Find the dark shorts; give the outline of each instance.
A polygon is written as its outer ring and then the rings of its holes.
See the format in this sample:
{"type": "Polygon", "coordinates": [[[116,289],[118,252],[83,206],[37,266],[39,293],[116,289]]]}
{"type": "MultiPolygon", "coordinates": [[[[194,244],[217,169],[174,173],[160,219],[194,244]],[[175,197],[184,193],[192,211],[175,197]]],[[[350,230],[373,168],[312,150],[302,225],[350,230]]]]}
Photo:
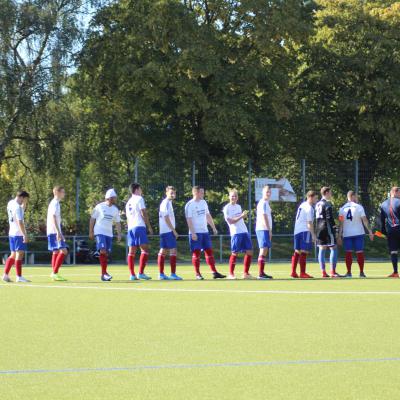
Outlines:
{"type": "Polygon", "coordinates": [[[343,239],[343,243],[345,251],[348,252],[354,251],[357,252],[362,252],[364,249],[364,235],[357,235],[359,236],[344,237],[343,239]]]}
{"type": "Polygon", "coordinates": [[[97,252],[98,251],[105,250],[108,252],[106,253],[111,253],[112,249],[112,247],[113,237],[107,236],[108,235],[97,234],[99,235],[95,235],[97,252]]]}
{"type": "Polygon", "coordinates": [[[392,229],[387,233],[388,247],[390,252],[400,251],[400,227],[397,227],[392,229]]]}
{"type": "Polygon", "coordinates": [[[197,239],[196,241],[192,240],[192,236],[193,235],[189,234],[189,240],[190,248],[192,252],[195,250],[205,250],[210,249],[212,248],[211,239],[209,233],[197,233],[197,239]]]}
{"type": "Polygon", "coordinates": [[[234,234],[231,238],[231,251],[235,253],[243,253],[247,251],[252,250],[252,244],[250,236],[250,234],[245,232],[243,233],[234,234]]]}
{"type": "Polygon", "coordinates": [[[167,232],[169,233],[164,233],[160,235],[160,248],[165,249],[174,249],[177,247],[177,243],[175,235],[174,236],[173,232],[167,232]]]}
{"type": "Polygon", "coordinates": [[[298,250],[307,252],[311,252],[313,248],[312,236],[310,231],[305,231],[299,233],[294,236],[294,250],[298,250]]]}
{"type": "Polygon", "coordinates": [[[128,231],[127,236],[127,242],[128,246],[133,247],[137,247],[146,244],[148,244],[148,241],[146,227],[139,226],[128,231]]]}
{"type": "Polygon", "coordinates": [[[316,234],[317,238],[317,245],[320,246],[326,246],[331,247],[336,246],[337,242],[336,241],[336,237],[332,230],[327,228],[319,230],[316,234]]]}

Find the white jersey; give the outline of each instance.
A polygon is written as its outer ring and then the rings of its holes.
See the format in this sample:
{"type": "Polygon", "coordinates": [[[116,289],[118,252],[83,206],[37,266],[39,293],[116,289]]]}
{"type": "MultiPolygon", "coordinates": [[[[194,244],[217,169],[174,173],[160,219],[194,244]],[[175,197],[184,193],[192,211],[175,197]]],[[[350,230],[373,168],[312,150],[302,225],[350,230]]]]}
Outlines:
{"type": "Polygon", "coordinates": [[[190,234],[195,233],[208,233],[207,220],[206,216],[209,212],[208,206],[205,200],[194,201],[196,200],[192,199],[185,206],[185,214],[186,218],[191,218],[193,226],[195,232],[188,231],[190,234]]]}
{"type": "Polygon", "coordinates": [[[175,217],[173,208],[172,204],[172,200],[166,198],[161,202],[159,210],[159,233],[162,234],[172,232],[172,231],[165,221],[165,217],[168,216],[173,227],[175,228],[175,217]]]}
{"type": "Polygon", "coordinates": [[[146,227],[145,221],[142,216],[141,210],[146,208],[144,200],[142,196],[136,195],[133,194],[126,204],[126,213],[128,225],[128,231],[137,227],[146,227]]]}
{"type": "Polygon", "coordinates": [[[268,230],[264,219],[264,214],[268,215],[267,216],[270,228],[272,229],[272,219],[271,208],[270,208],[268,200],[261,199],[258,203],[257,205],[256,214],[256,225],[255,229],[256,231],[263,230],[268,230]]]}
{"type": "Polygon", "coordinates": [[[7,211],[9,223],[9,236],[23,236],[18,224],[17,221],[23,221],[24,219],[24,210],[22,206],[18,203],[16,199],[15,199],[8,201],[7,207],[7,211]]]}
{"type": "Polygon", "coordinates": [[[91,217],[96,220],[94,227],[94,235],[104,235],[109,237],[113,237],[113,223],[120,223],[120,217],[118,208],[114,205],[109,206],[106,202],[104,202],[97,204],[92,213],[91,217]]]}
{"type": "Polygon", "coordinates": [[[54,222],[54,216],[56,217],[56,221],[58,226],[61,232],[61,209],[59,200],[55,198],[53,198],[50,202],[48,207],[47,218],[47,235],[56,234],[57,232],[54,222]]]}
{"type": "Polygon", "coordinates": [[[312,206],[306,201],[299,206],[297,211],[294,231],[294,235],[304,232],[309,232],[308,223],[311,222],[311,224],[314,220],[314,210],[312,206]]]}
{"type": "Polygon", "coordinates": [[[243,233],[248,233],[248,231],[245,223],[243,219],[242,217],[238,222],[231,224],[228,222],[228,218],[236,218],[242,215],[242,209],[240,205],[238,204],[233,204],[229,203],[224,206],[223,211],[224,217],[229,227],[231,237],[232,235],[243,233]]]}
{"type": "Polygon", "coordinates": [[[364,226],[361,218],[366,216],[363,206],[357,203],[353,202],[348,202],[339,210],[339,215],[343,221],[343,237],[349,237],[363,235],[365,234],[364,226]]]}

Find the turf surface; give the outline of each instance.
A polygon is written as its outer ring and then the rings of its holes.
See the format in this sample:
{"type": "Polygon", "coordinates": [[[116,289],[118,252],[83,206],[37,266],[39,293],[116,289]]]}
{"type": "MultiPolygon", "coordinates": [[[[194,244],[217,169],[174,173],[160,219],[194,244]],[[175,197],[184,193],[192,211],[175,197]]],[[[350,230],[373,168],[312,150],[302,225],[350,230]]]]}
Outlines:
{"type": "MultiPolygon", "coordinates": [[[[390,271],[389,264],[371,263],[366,266],[367,279],[348,279],[295,281],[287,279],[289,268],[287,264],[268,265],[268,271],[274,275],[274,281],[194,281],[191,266],[178,266],[178,273],[186,279],[181,282],[128,282],[126,266],[110,266],[114,280],[109,283],[100,282],[98,266],[64,267],[61,273],[70,281],[57,283],[49,281],[49,267],[25,267],[24,274],[33,284],[0,284],[2,350],[0,354],[0,399],[314,399],[394,399],[399,394],[400,352],[398,338],[400,327],[400,280],[383,279],[390,271]]],[[[156,278],[155,266],[149,266],[148,273],[156,278]]],[[[309,269],[315,276],[319,276],[316,264],[309,269]]],[[[204,276],[211,277],[204,265],[204,276]]]]}

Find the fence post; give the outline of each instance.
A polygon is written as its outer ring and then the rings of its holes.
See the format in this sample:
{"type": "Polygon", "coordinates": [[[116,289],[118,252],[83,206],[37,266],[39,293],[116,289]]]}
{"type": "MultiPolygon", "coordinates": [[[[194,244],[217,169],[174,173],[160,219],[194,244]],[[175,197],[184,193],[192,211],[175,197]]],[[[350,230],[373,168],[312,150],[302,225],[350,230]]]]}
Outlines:
{"type": "Polygon", "coordinates": [[[134,171],[134,181],[137,182],[138,182],[138,178],[139,172],[138,174],[139,162],[139,158],[137,157],[135,158],[134,171]]]}
{"type": "Polygon", "coordinates": [[[80,218],[80,176],[78,171],[76,178],[76,221],[79,222],[80,218]]]}
{"type": "Polygon", "coordinates": [[[249,212],[248,219],[248,229],[250,233],[252,230],[252,212],[251,214],[252,206],[252,169],[251,162],[249,159],[248,166],[248,208],[249,212]]]}
{"type": "Polygon", "coordinates": [[[76,237],[74,234],[73,239],[73,265],[76,265],[76,237]]]}
{"type": "Polygon", "coordinates": [[[223,235],[220,234],[219,237],[219,243],[220,263],[222,263],[223,259],[223,235]]]}
{"type": "Polygon", "coordinates": [[[304,159],[303,158],[301,162],[302,178],[302,190],[303,200],[305,199],[306,195],[306,160],[304,159]]]}
{"type": "Polygon", "coordinates": [[[355,192],[358,193],[359,189],[359,159],[355,160],[355,192]]]}
{"type": "Polygon", "coordinates": [[[192,186],[193,188],[196,184],[196,164],[194,160],[192,163],[192,186]]]}

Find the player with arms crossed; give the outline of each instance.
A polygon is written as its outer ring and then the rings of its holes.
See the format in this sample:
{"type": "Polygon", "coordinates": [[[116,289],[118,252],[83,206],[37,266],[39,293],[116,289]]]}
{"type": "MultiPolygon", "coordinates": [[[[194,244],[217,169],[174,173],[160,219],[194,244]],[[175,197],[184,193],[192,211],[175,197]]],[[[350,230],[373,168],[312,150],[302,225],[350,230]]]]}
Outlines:
{"type": "Polygon", "coordinates": [[[257,205],[256,216],[256,227],[255,227],[259,249],[258,265],[259,271],[258,279],[262,280],[271,279],[273,277],[264,273],[265,265],[266,257],[271,246],[272,236],[272,218],[271,209],[269,204],[269,200],[271,196],[271,190],[268,186],[264,186],[262,192],[262,197],[257,205]]]}
{"type": "Polygon", "coordinates": [[[7,209],[9,224],[9,235],[10,251],[11,253],[6,262],[3,277],[3,281],[8,282],[12,282],[9,274],[12,267],[15,263],[16,275],[16,282],[31,282],[22,276],[22,268],[23,258],[27,247],[28,239],[24,219],[24,212],[26,208],[29,197],[29,194],[25,191],[21,190],[17,192],[16,197],[8,202],[7,209]]]}
{"type": "Polygon", "coordinates": [[[112,252],[113,229],[113,225],[115,222],[117,233],[117,239],[119,243],[121,240],[121,227],[119,211],[116,205],[117,195],[114,189],[110,188],[105,195],[105,201],[97,204],[92,213],[89,224],[89,237],[91,240],[96,239],[96,246],[99,253],[99,257],[101,268],[101,281],[111,281],[112,276],[107,273],[108,256],[112,252]]]}
{"type": "Polygon", "coordinates": [[[360,271],[360,278],[365,278],[364,267],[365,262],[364,249],[364,245],[365,227],[367,230],[371,241],[375,238],[371,230],[363,207],[358,202],[358,195],[353,191],[349,191],[347,194],[347,198],[348,202],[342,206],[339,212],[339,244],[343,241],[345,252],[345,257],[347,272],[345,277],[350,278],[352,277],[351,269],[352,265],[352,252],[355,250],[360,271]]]}
{"type": "Polygon", "coordinates": [[[193,198],[185,206],[185,214],[189,230],[189,241],[192,254],[192,263],[194,267],[196,275],[196,279],[200,280],[204,279],[200,272],[200,259],[201,251],[204,250],[206,261],[210,268],[213,274],[213,279],[221,279],[227,277],[221,274],[216,270],[210,236],[207,225],[210,225],[214,234],[218,234],[212,217],[209,211],[207,203],[204,199],[204,188],[195,185],[192,189],[193,198]]]}
{"type": "Polygon", "coordinates": [[[176,189],[172,186],[167,186],[166,191],[166,196],[160,204],[159,215],[160,250],[158,254],[159,280],[181,280],[183,279],[176,274],[177,248],[177,242],[178,234],[175,228],[175,217],[172,203],[176,196],[176,189]],[[165,257],[169,252],[170,259],[171,275],[168,277],[164,272],[165,257]]]}
{"type": "Polygon", "coordinates": [[[67,280],[58,274],[59,270],[63,263],[64,259],[68,253],[67,246],[61,228],[61,209],[60,202],[65,198],[65,189],[61,186],[55,186],[53,189],[53,198],[49,203],[47,215],[47,227],[48,249],[52,254],[51,264],[52,266],[52,271],[51,278],[55,281],[65,281],[67,280]]]}
{"type": "Polygon", "coordinates": [[[321,190],[322,199],[316,204],[316,231],[317,243],[319,247],[319,251],[318,258],[323,278],[329,278],[329,275],[326,273],[325,258],[326,249],[330,249],[331,278],[341,277],[336,271],[337,260],[338,256],[337,243],[337,227],[333,215],[333,208],[331,203],[332,193],[330,187],[322,187],[321,190]]]}
{"type": "Polygon", "coordinates": [[[234,272],[238,253],[244,253],[244,266],[243,279],[253,279],[249,272],[253,253],[251,239],[244,221],[248,214],[248,211],[242,211],[241,207],[238,203],[238,192],[235,188],[229,191],[229,198],[230,202],[224,206],[223,211],[224,217],[229,227],[231,238],[231,255],[229,261],[229,274],[228,279],[236,279],[234,272]]]}
{"type": "Polygon", "coordinates": [[[393,273],[388,277],[393,278],[399,278],[398,269],[398,253],[400,246],[400,187],[393,187],[390,192],[390,197],[381,204],[381,230],[383,234],[387,236],[388,246],[391,258],[393,269],[393,273]]]}
{"type": "Polygon", "coordinates": [[[142,193],[142,187],[137,183],[132,183],[129,188],[131,196],[126,205],[126,213],[128,225],[128,232],[127,239],[129,248],[128,261],[128,265],[130,273],[130,280],[135,280],[139,279],[148,280],[152,278],[144,273],[144,272],[148,257],[148,240],[146,228],[151,235],[153,234],[142,193]],[[136,251],[139,246],[141,253],[139,263],[139,272],[138,276],[135,275],[134,266],[136,251]]]}
{"type": "Polygon", "coordinates": [[[291,278],[298,278],[307,279],[313,277],[306,273],[306,264],[307,256],[311,251],[316,239],[313,222],[314,220],[314,206],[317,200],[317,194],[313,191],[309,191],[306,196],[307,200],[302,203],[297,210],[294,233],[294,253],[292,257],[292,267],[291,278]],[[300,264],[300,275],[297,274],[296,270],[298,261],[300,264]]]}

